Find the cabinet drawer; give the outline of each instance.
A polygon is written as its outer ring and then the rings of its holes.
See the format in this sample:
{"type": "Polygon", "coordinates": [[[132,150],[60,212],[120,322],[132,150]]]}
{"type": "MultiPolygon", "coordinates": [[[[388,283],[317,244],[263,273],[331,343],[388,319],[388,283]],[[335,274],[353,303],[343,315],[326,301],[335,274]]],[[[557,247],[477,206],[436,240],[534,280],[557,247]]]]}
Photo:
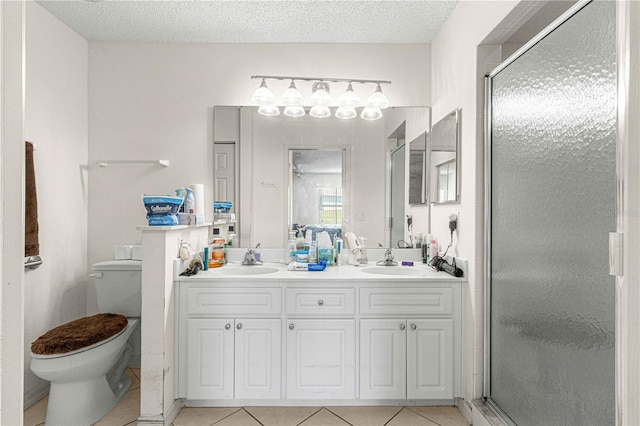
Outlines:
{"type": "Polygon", "coordinates": [[[213,314],[220,314],[236,316],[249,315],[281,314],[281,288],[188,288],[188,305],[187,309],[189,315],[213,314]]]}
{"type": "Polygon", "coordinates": [[[452,288],[360,288],[360,314],[369,314],[406,315],[422,315],[427,314],[450,315],[453,313],[452,288]]]}
{"type": "Polygon", "coordinates": [[[286,290],[286,314],[291,315],[353,315],[355,312],[355,290],[351,288],[323,289],[299,289],[291,288],[286,290]]]}

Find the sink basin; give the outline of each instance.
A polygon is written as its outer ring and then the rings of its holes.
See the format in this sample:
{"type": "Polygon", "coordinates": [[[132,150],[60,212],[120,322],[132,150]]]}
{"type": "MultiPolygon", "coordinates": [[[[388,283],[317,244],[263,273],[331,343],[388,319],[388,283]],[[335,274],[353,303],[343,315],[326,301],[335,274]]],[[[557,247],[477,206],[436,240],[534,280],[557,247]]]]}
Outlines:
{"type": "Polygon", "coordinates": [[[386,266],[380,266],[378,267],[369,267],[362,269],[362,272],[372,274],[382,275],[399,276],[406,276],[419,275],[425,272],[424,270],[420,269],[413,269],[410,267],[386,266]]]}
{"type": "Polygon", "coordinates": [[[221,275],[260,275],[273,273],[278,271],[278,268],[259,266],[241,266],[239,267],[223,267],[218,269],[221,275]]]}

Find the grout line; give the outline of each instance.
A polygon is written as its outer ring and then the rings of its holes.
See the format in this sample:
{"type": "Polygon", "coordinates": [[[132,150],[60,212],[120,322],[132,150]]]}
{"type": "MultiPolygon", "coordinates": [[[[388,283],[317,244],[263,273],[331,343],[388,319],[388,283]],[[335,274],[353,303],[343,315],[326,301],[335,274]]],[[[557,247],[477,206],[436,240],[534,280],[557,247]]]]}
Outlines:
{"type": "Polygon", "coordinates": [[[319,409],[317,410],[309,416],[296,425],[296,426],[300,426],[301,425],[312,417],[324,408],[325,407],[319,407],[319,409]]]}
{"type": "Polygon", "coordinates": [[[410,407],[407,407],[409,410],[418,415],[438,425],[438,426],[442,426],[441,424],[422,414],[414,410],[410,407]]]}
{"type": "Polygon", "coordinates": [[[354,426],[353,424],[339,415],[330,410],[329,408],[325,407],[324,408],[332,414],[339,418],[350,425],[350,426],[354,426]]]}
{"type": "Polygon", "coordinates": [[[407,407],[401,407],[399,411],[388,420],[384,425],[385,426],[387,425],[405,409],[407,407]]]}
{"type": "Polygon", "coordinates": [[[241,410],[244,408],[240,407],[237,410],[222,418],[210,425],[208,426],[212,426],[219,423],[224,420],[240,411],[241,410]]]}
{"type": "Polygon", "coordinates": [[[244,407],[242,407],[243,412],[244,411],[258,423],[262,426],[264,426],[264,424],[254,416],[244,407]]]}

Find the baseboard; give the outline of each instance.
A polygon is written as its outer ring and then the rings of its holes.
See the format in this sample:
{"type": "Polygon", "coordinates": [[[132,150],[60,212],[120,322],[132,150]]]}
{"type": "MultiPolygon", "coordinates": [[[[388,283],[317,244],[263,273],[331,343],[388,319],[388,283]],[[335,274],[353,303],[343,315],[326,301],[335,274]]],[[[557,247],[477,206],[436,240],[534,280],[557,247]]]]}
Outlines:
{"type": "Polygon", "coordinates": [[[166,412],[164,419],[164,426],[171,426],[173,422],[180,412],[184,405],[184,404],[182,399],[176,399],[166,412]]]}
{"type": "Polygon", "coordinates": [[[184,405],[182,399],[176,399],[166,411],[164,416],[157,415],[148,417],[140,416],[137,420],[137,424],[140,426],[171,426],[173,422],[178,415],[180,411],[184,405]]]}
{"type": "Polygon", "coordinates": [[[50,383],[45,382],[24,393],[24,411],[36,403],[49,394],[50,383]]]}
{"type": "Polygon", "coordinates": [[[461,398],[455,398],[455,404],[456,406],[464,417],[466,421],[469,425],[473,424],[472,419],[472,409],[470,405],[465,399],[461,398]]]}

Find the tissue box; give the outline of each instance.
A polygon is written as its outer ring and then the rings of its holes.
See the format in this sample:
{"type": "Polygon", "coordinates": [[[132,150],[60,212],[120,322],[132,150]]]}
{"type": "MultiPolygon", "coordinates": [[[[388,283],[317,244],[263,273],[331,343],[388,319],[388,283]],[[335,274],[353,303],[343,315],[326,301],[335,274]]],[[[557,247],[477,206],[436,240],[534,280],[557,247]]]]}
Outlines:
{"type": "Polygon", "coordinates": [[[178,221],[179,225],[200,225],[204,224],[204,215],[200,214],[186,213],[178,213],[178,221]]]}

